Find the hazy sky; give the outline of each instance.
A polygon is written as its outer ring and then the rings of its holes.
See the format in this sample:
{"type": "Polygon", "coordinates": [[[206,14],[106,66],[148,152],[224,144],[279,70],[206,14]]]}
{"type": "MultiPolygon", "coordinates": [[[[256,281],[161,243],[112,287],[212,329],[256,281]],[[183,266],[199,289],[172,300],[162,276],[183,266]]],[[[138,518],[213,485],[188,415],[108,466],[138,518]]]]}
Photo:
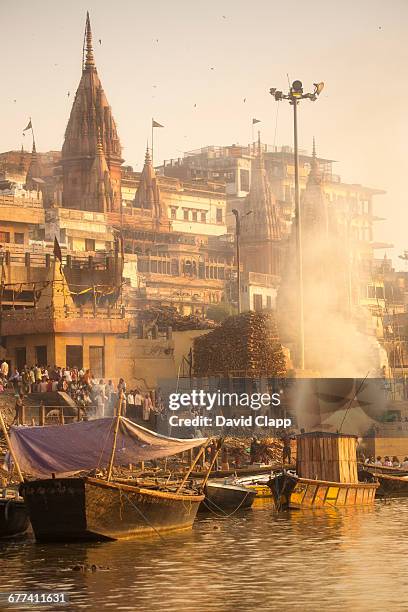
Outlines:
{"type": "Polygon", "coordinates": [[[90,11],[98,71],[117,123],[126,162],[139,170],[143,161],[152,116],[167,127],[156,131],[155,162],[205,145],[247,144],[251,139],[251,117],[261,119],[262,140],[271,144],[292,144],[291,110],[287,104],[280,103],[275,142],[276,103],[268,92],[270,87],[287,88],[287,72],[291,80],[298,78],[312,90],[312,82],[325,81],[325,89],[317,103],[303,102],[300,117],[300,147],[310,149],[315,134],[319,155],[338,160],[334,169],[346,181],[385,189],[388,195],[376,197],[376,213],[388,220],[376,223],[376,240],[395,243],[394,260],[403,270],[404,265],[397,257],[408,245],[406,234],[408,219],[406,191],[408,129],[406,115],[408,95],[408,0],[298,0],[206,0],[104,1],[0,0],[2,91],[0,99],[0,151],[32,146],[29,136],[21,136],[30,115],[36,132],[37,150],[60,149],[73,98],[80,78],[83,35],[86,10],[90,11]]]}

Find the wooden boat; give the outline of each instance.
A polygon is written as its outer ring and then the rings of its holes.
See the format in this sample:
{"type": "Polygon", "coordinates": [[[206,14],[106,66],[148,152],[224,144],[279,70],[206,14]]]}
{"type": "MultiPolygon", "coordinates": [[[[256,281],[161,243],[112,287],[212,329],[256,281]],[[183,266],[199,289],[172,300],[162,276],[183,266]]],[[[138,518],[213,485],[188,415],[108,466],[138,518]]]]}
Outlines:
{"type": "Polygon", "coordinates": [[[301,478],[294,474],[284,472],[274,476],[270,479],[269,484],[277,509],[282,510],[289,508],[297,509],[304,508],[334,507],[370,504],[374,502],[376,491],[379,486],[378,482],[366,483],[343,483],[301,478]]]}
{"type": "Polygon", "coordinates": [[[35,536],[38,541],[103,540],[114,540],[151,535],[191,528],[204,495],[186,489],[179,493],[162,490],[156,490],[88,477],[82,478],[58,478],[24,482],[20,488],[28,509],[35,536]]]}
{"type": "Polygon", "coordinates": [[[238,484],[208,481],[205,486],[205,498],[200,507],[200,511],[212,511],[216,512],[225,511],[231,512],[240,509],[247,509],[251,507],[256,496],[256,492],[244,486],[238,484]]]}
{"type": "Polygon", "coordinates": [[[29,526],[29,519],[27,510],[24,501],[21,497],[17,496],[15,490],[10,495],[6,490],[3,497],[0,497],[0,538],[6,538],[21,535],[25,533],[29,526]]]}
{"type": "Polygon", "coordinates": [[[408,497],[408,475],[400,476],[374,471],[370,473],[378,480],[379,484],[376,494],[377,497],[408,497]]]}
{"type": "Polygon", "coordinates": [[[372,464],[359,463],[358,465],[359,469],[363,470],[367,470],[371,472],[375,472],[376,474],[383,473],[387,475],[404,476],[408,476],[408,470],[403,468],[380,465],[372,464]]]}
{"type": "Polygon", "coordinates": [[[36,539],[40,541],[109,540],[145,536],[171,531],[191,528],[204,494],[186,485],[189,472],[178,485],[159,484],[151,488],[138,483],[133,485],[115,481],[112,467],[170,456],[201,445],[196,461],[204,452],[206,439],[179,439],[162,436],[135,424],[121,416],[122,395],[121,393],[116,417],[73,423],[56,427],[11,428],[11,436],[7,439],[8,445],[21,480],[20,490],[26,504],[36,539]],[[81,471],[89,472],[98,468],[107,470],[106,480],[90,476],[75,476],[81,471]],[[36,480],[23,480],[22,472],[37,476],[36,480]]]}
{"type": "Polygon", "coordinates": [[[311,432],[297,435],[297,473],[284,471],[271,477],[268,484],[272,492],[277,509],[333,507],[361,505],[374,503],[375,493],[379,486],[373,475],[368,472],[362,475],[364,482],[359,481],[357,466],[357,437],[343,434],[323,432],[311,432]]]}
{"type": "Polygon", "coordinates": [[[260,474],[245,477],[237,478],[236,483],[245,486],[251,490],[255,491],[257,499],[262,498],[272,498],[272,493],[270,487],[268,486],[268,482],[270,478],[271,470],[269,470],[269,473],[264,475],[260,474]]]}
{"type": "MultiPolygon", "coordinates": [[[[288,465],[283,467],[282,464],[274,463],[276,464],[270,465],[261,466],[251,465],[245,466],[241,468],[233,468],[226,470],[215,470],[211,471],[209,477],[211,480],[215,479],[232,477],[237,476],[237,477],[254,476],[264,474],[270,474],[274,470],[280,470],[284,467],[288,469],[291,467],[288,465]]],[[[198,478],[202,477],[202,472],[194,471],[190,474],[194,478],[198,478]]]]}

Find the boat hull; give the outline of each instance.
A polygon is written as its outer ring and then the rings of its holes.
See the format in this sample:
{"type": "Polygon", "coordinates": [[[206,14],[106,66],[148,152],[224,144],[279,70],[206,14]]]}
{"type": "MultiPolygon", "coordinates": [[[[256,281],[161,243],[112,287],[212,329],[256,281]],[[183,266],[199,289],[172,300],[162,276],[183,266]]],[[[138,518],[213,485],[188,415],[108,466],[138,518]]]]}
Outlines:
{"type": "Polygon", "coordinates": [[[205,499],[200,507],[200,511],[212,511],[216,512],[221,510],[230,512],[240,509],[247,509],[251,507],[256,496],[256,492],[246,487],[220,483],[208,482],[205,488],[205,499]]]}
{"type": "Polygon", "coordinates": [[[341,507],[373,504],[376,491],[379,485],[377,482],[363,483],[343,483],[323,481],[300,478],[294,475],[283,473],[274,477],[268,482],[277,508],[281,510],[289,508],[298,509],[311,509],[325,507],[341,507]]]}
{"type": "Polygon", "coordinates": [[[377,497],[408,497],[408,478],[400,477],[386,474],[382,473],[375,473],[374,471],[374,476],[378,479],[379,483],[379,487],[377,491],[377,497]]]}
{"type": "Polygon", "coordinates": [[[114,483],[92,478],[60,478],[56,479],[32,481],[22,484],[21,491],[27,506],[35,536],[38,541],[106,540],[114,540],[155,535],[165,532],[192,528],[199,505],[205,496],[194,494],[179,494],[114,483]]]}
{"type": "Polygon", "coordinates": [[[0,498],[0,538],[6,538],[20,535],[26,532],[29,526],[29,519],[27,509],[22,499],[6,498],[0,498]]]}

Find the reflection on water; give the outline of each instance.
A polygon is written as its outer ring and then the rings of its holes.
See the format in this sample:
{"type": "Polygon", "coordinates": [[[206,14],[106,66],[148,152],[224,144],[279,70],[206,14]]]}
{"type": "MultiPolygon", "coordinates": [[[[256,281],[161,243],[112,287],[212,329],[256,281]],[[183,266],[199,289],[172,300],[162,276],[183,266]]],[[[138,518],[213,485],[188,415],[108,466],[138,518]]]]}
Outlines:
{"type": "Polygon", "coordinates": [[[377,502],[374,507],[343,510],[294,511],[282,514],[275,513],[270,503],[260,500],[254,509],[236,514],[228,519],[199,518],[192,531],[153,540],[117,542],[99,544],[39,545],[30,539],[0,544],[0,590],[65,590],[70,593],[69,610],[97,610],[104,609],[172,612],[208,610],[212,612],[238,610],[291,610],[344,609],[356,611],[393,609],[397,610],[408,609],[406,566],[408,555],[408,500],[397,500],[387,503],[377,502]],[[81,573],[69,569],[78,562],[110,567],[108,571],[81,573]]]}

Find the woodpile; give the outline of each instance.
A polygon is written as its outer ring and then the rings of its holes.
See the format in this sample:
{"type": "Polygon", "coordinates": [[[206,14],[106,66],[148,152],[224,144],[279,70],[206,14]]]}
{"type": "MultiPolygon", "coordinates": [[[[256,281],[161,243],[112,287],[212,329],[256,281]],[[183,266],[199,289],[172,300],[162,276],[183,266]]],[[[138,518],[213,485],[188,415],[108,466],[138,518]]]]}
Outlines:
{"type": "Polygon", "coordinates": [[[187,331],[201,329],[211,329],[215,327],[215,324],[206,320],[202,320],[197,316],[192,314],[188,315],[181,315],[175,307],[166,307],[165,306],[158,308],[151,308],[139,314],[139,319],[147,328],[156,325],[160,331],[165,331],[169,326],[175,331],[187,331]]]}
{"type": "MultiPolygon", "coordinates": [[[[263,438],[258,438],[255,447],[255,451],[253,459],[253,463],[263,463],[267,464],[276,463],[281,463],[283,456],[283,441],[277,438],[265,437],[263,438]]],[[[227,449],[229,460],[236,465],[241,466],[245,465],[249,462],[250,456],[251,438],[246,438],[227,437],[223,446],[227,449]]]]}
{"type": "Polygon", "coordinates": [[[198,377],[235,375],[253,378],[261,376],[274,377],[284,376],[286,371],[284,354],[278,336],[276,324],[274,317],[271,313],[246,312],[242,314],[229,317],[216,329],[194,340],[194,375],[198,377]]]}

